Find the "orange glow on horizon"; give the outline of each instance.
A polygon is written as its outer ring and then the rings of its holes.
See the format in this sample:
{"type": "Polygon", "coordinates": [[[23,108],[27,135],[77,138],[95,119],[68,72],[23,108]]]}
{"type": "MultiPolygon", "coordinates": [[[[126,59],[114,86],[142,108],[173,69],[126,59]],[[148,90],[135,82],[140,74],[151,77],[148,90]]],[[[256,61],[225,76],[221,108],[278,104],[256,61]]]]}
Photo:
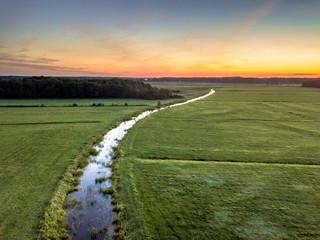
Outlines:
{"type": "MultiPolygon", "coordinates": [[[[320,28],[317,6],[311,5],[302,11],[301,7],[285,5],[290,11],[286,13],[282,1],[271,0],[255,7],[248,13],[245,7],[240,13],[233,5],[227,4],[231,13],[227,16],[216,16],[210,13],[206,18],[202,18],[204,8],[198,14],[199,23],[192,26],[193,22],[184,23],[180,18],[186,21],[191,17],[188,13],[177,17],[175,12],[168,16],[166,11],[161,12],[156,15],[139,12],[137,19],[124,16],[115,15],[107,21],[105,12],[95,19],[97,12],[101,8],[93,9],[92,22],[86,22],[81,14],[74,19],[68,15],[61,16],[61,21],[71,24],[66,26],[53,14],[53,19],[58,23],[48,21],[53,25],[47,28],[47,24],[42,25],[38,15],[39,11],[27,15],[30,22],[16,18],[4,28],[0,41],[0,75],[32,75],[77,76],[154,77],[211,77],[232,76],[255,77],[320,77],[320,31],[314,31],[320,28]],[[288,21],[293,19],[301,22],[302,17],[311,18],[298,24],[288,21]],[[285,13],[289,20],[284,19],[285,13]],[[277,7],[282,10],[277,12],[277,7]],[[297,20],[296,15],[301,17],[297,20]]],[[[198,3],[188,10],[193,14],[193,9],[202,5],[198,3]]],[[[205,4],[214,4],[214,1],[209,1],[205,4]]],[[[238,5],[238,1],[233,1],[234,6],[238,5]]],[[[80,3],[79,10],[83,10],[80,3]]]]}

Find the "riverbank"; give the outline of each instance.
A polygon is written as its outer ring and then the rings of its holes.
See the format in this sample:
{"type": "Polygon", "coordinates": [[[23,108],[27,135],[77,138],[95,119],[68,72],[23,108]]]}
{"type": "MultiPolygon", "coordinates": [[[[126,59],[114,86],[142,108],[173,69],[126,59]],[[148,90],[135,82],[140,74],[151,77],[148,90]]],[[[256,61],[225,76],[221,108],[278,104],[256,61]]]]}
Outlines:
{"type": "MultiPolygon", "coordinates": [[[[117,203],[116,198],[116,186],[117,182],[111,187],[110,179],[111,175],[110,166],[115,169],[117,164],[116,162],[111,164],[111,154],[116,158],[118,154],[113,154],[113,150],[118,144],[130,128],[142,119],[158,111],[200,100],[214,94],[214,90],[211,90],[208,94],[180,103],[173,104],[153,110],[144,111],[136,117],[121,123],[115,128],[107,132],[100,144],[95,146],[95,156],[87,156],[89,164],[84,170],[83,174],[80,178],[80,185],[75,193],[70,193],[66,201],[67,211],[66,218],[68,222],[69,235],[73,235],[73,239],[86,239],[92,237],[93,234],[95,239],[112,239],[112,235],[114,227],[112,223],[117,223],[122,217],[122,209],[120,205],[116,205],[112,207],[110,198],[105,198],[101,196],[105,193],[113,194],[113,203],[117,203]],[[112,213],[112,209],[118,213],[117,217],[112,213]]],[[[64,210],[57,209],[54,212],[58,213],[64,210]]],[[[111,178],[115,180],[114,174],[111,178]]],[[[64,229],[66,227],[60,226],[64,229]]]]}

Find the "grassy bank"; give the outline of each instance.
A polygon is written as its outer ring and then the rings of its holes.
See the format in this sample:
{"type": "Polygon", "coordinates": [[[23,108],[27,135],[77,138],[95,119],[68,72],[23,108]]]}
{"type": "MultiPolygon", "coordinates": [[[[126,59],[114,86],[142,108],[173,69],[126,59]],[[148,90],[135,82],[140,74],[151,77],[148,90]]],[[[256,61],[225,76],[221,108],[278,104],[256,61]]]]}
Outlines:
{"type": "Polygon", "coordinates": [[[317,210],[320,200],[318,183],[320,174],[320,149],[318,145],[320,138],[320,129],[317,124],[320,119],[319,101],[320,91],[304,89],[297,87],[242,86],[216,85],[216,94],[201,101],[155,113],[137,124],[129,133],[121,146],[122,152],[119,168],[120,185],[119,183],[120,202],[125,208],[125,219],[122,224],[123,235],[130,239],[254,239],[315,239],[320,237],[319,227],[320,215],[317,210]]]}

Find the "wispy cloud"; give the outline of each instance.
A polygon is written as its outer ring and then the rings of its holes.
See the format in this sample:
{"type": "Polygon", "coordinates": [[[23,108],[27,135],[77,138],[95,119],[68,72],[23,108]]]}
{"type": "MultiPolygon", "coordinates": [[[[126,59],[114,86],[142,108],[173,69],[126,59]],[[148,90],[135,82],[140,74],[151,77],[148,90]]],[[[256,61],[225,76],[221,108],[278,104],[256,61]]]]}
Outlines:
{"type": "Polygon", "coordinates": [[[272,0],[270,1],[269,1],[261,7],[247,16],[239,30],[235,33],[234,37],[238,36],[243,34],[259,23],[262,19],[271,13],[272,11],[280,1],[281,0],[272,0]]]}
{"type": "Polygon", "coordinates": [[[6,72],[6,69],[24,69],[28,72],[34,70],[40,71],[40,73],[54,75],[56,74],[65,76],[70,75],[85,75],[96,76],[94,75],[101,76],[118,76],[125,74],[125,72],[119,72],[97,71],[91,71],[86,68],[78,67],[71,67],[55,64],[60,61],[58,59],[40,58],[42,57],[36,58],[25,55],[20,55],[0,54],[0,72],[6,72]]]}
{"type": "Polygon", "coordinates": [[[22,48],[17,51],[19,52],[27,52],[31,51],[27,48],[22,48]]]}
{"type": "Polygon", "coordinates": [[[298,76],[296,77],[303,76],[316,76],[319,74],[305,73],[294,73],[292,74],[286,74],[283,76],[298,76]]]}
{"type": "Polygon", "coordinates": [[[23,48],[18,51],[19,52],[23,54],[12,54],[4,53],[0,54],[0,65],[2,68],[9,67],[29,69],[56,72],[54,73],[61,72],[82,73],[86,73],[86,70],[82,68],[67,67],[54,65],[56,63],[60,61],[57,59],[48,58],[40,57],[33,57],[25,54],[25,52],[28,52],[29,50],[25,48],[26,49],[23,48]]]}
{"type": "MultiPolygon", "coordinates": [[[[0,61],[2,62],[21,63],[27,63],[46,64],[50,64],[60,61],[57,59],[48,58],[40,57],[34,57],[24,54],[15,55],[17,54],[12,54],[2,53],[4,54],[0,54],[0,61]]],[[[28,52],[26,51],[17,51],[20,52],[28,52]]]]}

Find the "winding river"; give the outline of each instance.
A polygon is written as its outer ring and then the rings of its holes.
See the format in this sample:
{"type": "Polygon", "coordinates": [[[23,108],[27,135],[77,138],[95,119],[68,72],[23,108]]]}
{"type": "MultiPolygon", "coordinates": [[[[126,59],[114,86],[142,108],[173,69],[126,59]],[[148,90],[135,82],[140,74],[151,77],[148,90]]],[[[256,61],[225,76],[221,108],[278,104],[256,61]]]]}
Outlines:
{"type": "Polygon", "coordinates": [[[69,235],[74,239],[79,240],[95,238],[96,239],[111,239],[116,226],[112,224],[112,220],[116,213],[112,211],[111,197],[110,195],[106,196],[101,193],[100,189],[110,187],[112,183],[111,178],[111,170],[110,166],[112,162],[113,147],[117,146],[119,141],[124,137],[128,130],[140,120],[153,113],[169,108],[179,106],[200,100],[209,96],[216,92],[212,88],[210,92],[202,96],[184,102],[171,105],[150,111],[146,111],[135,117],[130,120],[122,122],[119,126],[107,132],[99,146],[94,147],[98,151],[98,155],[90,157],[89,165],[84,170],[84,174],[81,176],[79,190],[69,194],[67,198],[68,208],[66,209],[69,235]]]}

